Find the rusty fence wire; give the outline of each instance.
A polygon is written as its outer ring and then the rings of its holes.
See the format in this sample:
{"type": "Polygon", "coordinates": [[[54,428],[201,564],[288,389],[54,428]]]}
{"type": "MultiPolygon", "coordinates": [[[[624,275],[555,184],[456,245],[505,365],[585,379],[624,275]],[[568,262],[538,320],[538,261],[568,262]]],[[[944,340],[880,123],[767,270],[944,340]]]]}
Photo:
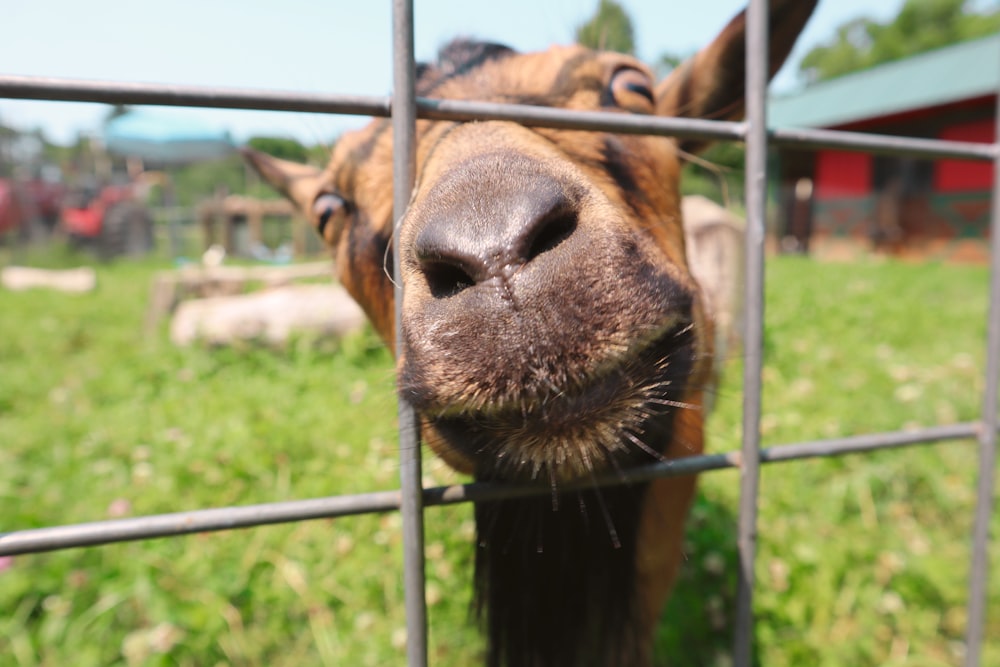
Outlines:
{"type": "MultiPolygon", "coordinates": [[[[747,114],[744,122],[630,116],[491,103],[416,98],[414,93],[413,0],[393,0],[394,68],[392,98],[70,80],[41,77],[0,76],[0,98],[286,111],[392,117],[395,138],[394,207],[397,221],[408,200],[413,179],[416,118],[443,120],[507,120],[533,126],[739,141],[746,143],[746,215],[743,441],[741,450],[653,464],[595,481],[602,486],[737,467],[740,471],[741,486],[738,529],[739,571],[733,657],[736,667],[749,667],[752,655],[754,578],[760,465],[962,439],[978,441],[979,467],[969,583],[965,667],[979,666],[985,624],[989,534],[997,462],[998,394],[1000,370],[1000,144],[981,144],[811,129],[766,129],[767,1],[750,0],[748,12],[747,65],[747,114]],[[797,443],[760,449],[765,217],[768,146],[859,150],[888,155],[993,161],[994,174],[990,229],[990,293],[981,417],[978,421],[910,430],[797,443]]],[[[23,554],[323,518],[400,510],[403,516],[405,597],[408,641],[407,660],[410,667],[427,666],[427,619],[424,590],[423,516],[425,507],[549,493],[548,488],[480,483],[422,489],[420,450],[414,413],[410,405],[399,404],[401,481],[400,490],[210,509],[0,533],[0,556],[23,554]]]]}

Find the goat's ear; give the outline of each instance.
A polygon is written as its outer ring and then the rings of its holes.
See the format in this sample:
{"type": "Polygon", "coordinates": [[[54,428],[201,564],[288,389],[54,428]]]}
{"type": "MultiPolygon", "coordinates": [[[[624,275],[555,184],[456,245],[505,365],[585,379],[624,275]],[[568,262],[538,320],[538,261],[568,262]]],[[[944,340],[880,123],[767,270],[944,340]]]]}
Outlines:
{"type": "MultiPolygon", "coordinates": [[[[720,120],[738,120],[744,116],[746,16],[744,10],[731,20],[713,42],[676,68],[657,87],[657,114],[667,116],[701,118],[720,120]]],[[[817,0],[770,0],[768,76],[772,77],[781,67],[817,4],[817,0]]],[[[704,147],[704,142],[696,140],[681,140],[680,149],[692,152],[704,147]]]]}
{"type": "Polygon", "coordinates": [[[321,171],[314,167],[277,158],[249,148],[242,148],[241,152],[244,158],[268,184],[282,194],[300,209],[307,219],[312,220],[314,202],[321,189],[321,171]]]}

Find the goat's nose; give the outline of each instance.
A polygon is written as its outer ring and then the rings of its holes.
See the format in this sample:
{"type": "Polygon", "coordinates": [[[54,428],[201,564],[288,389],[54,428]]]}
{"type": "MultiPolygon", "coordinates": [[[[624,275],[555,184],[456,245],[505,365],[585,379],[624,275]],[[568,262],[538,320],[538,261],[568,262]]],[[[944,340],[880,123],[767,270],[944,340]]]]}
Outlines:
{"type": "Polygon", "coordinates": [[[417,235],[414,249],[417,261],[432,294],[437,297],[449,296],[494,278],[508,278],[525,265],[538,259],[561,244],[573,234],[578,224],[578,199],[568,194],[563,184],[554,178],[537,172],[513,177],[508,174],[495,180],[476,178],[447,183],[433,204],[424,226],[417,235]]]}

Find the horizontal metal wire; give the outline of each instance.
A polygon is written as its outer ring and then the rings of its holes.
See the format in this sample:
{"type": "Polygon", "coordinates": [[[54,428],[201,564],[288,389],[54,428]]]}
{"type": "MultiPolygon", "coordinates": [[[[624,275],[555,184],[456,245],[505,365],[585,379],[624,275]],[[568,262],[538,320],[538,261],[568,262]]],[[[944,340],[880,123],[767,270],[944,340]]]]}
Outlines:
{"type": "MultiPolygon", "coordinates": [[[[386,117],[390,115],[391,97],[299,93],[294,92],[139,83],[110,82],[56,78],[0,75],[0,98],[128,104],[321,113],[386,117]]],[[[417,98],[417,111],[420,118],[438,120],[505,120],[532,126],[636,134],[644,134],[708,140],[744,140],[746,133],[746,123],[686,118],[648,116],[469,101],[417,98]]],[[[801,129],[781,128],[769,132],[769,142],[785,147],[848,149],[925,158],[992,159],[998,154],[997,145],[805,128],[801,129]]]]}
{"type": "MultiPolygon", "coordinates": [[[[419,117],[437,120],[506,120],[528,126],[666,136],[710,140],[745,140],[747,123],[687,118],[648,116],[589,111],[570,111],[565,109],[494,103],[418,98],[419,117]]],[[[873,153],[926,158],[950,158],[988,160],[996,157],[997,147],[993,144],[987,144],[806,128],[780,128],[768,132],[768,143],[783,147],[855,149],[873,153]]]]}
{"type": "Polygon", "coordinates": [[[499,120],[515,122],[527,126],[634,134],[656,135],[709,140],[742,140],[746,133],[746,124],[742,122],[716,121],[694,118],[683,118],[637,115],[603,111],[581,111],[550,107],[457,100],[418,98],[418,117],[434,120],[470,121],[477,120],[499,120]]]}
{"type": "Polygon", "coordinates": [[[45,77],[0,75],[0,98],[121,104],[280,111],[380,116],[390,116],[390,97],[319,94],[234,88],[126,82],[113,82],[45,77]]]}
{"type": "Polygon", "coordinates": [[[870,153],[932,159],[937,158],[953,158],[983,160],[994,159],[998,153],[998,145],[990,143],[977,143],[887,135],[809,128],[781,128],[770,131],[770,143],[787,148],[817,149],[826,148],[863,151],[870,153]]]}
{"type": "MultiPolygon", "coordinates": [[[[6,556],[173,536],[202,532],[229,530],[264,525],[398,510],[402,501],[401,490],[392,490],[359,494],[192,511],[24,530],[0,534],[0,556],[6,556]]],[[[883,433],[782,445],[761,450],[761,463],[774,463],[925,444],[943,441],[975,438],[981,430],[981,422],[969,422],[908,431],[883,433]]],[[[687,475],[740,466],[740,452],[734,452],[695,456],[652,464],[589,480],[578,488],[644,482],[659,478],[687,475]]],[[[424,505],[429,506],[488,501],[548,494],[553,490],[547,485],[521,485],[490,483],[474,483],[423,489],[424,505]]],[[[568,491],[578,487],[567,485],[562,488],[568,491]]]]}

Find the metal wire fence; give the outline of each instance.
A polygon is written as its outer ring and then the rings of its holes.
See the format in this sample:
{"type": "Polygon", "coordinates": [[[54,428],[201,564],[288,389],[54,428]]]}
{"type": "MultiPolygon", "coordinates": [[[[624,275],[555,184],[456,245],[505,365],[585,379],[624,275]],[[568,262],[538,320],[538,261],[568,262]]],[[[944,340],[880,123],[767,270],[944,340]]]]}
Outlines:
{"type": "MultiPolygon", "coordinates": [[[[447,120],[509,120],[532,126],[740,141],[746,144],[747,242],[746,247],[743,402],[743,440],[741,450],[659,463],[596,480],[602,486],[737,467],[741,475],[738,535],[739,569],[733,659],[738,667],[751,665],[753,628],[753,597],[760,465],[960,439],[978,440],[979,470],[970,567],[965,667],[979,666],[985,624],[989,531],[997,457],[998,393],[1000,371],[1000,144],[979,144],[809,129],[766,129],[767,0],[750,0],[748,12],[746,120],[738,122],[628,116],[500,104],[415,98],[412,0],[393,0],[394,94],[391,98],[82,81],[34,77],[0,76],[0,96],[5,98],[391,116],[395,136],[394,205],[397,221],[409,200],[414,174],[416,118],[447,120]],[[985,376],[980,420],[921,429],[798,443],[761,449],[760,439],[765,220],[768,146],[862,150],[882,154],[930,158],[955,158],[993,161],[994,173],[990,231],[991,269],[985,376]]],[[[423,513],[424,507],[549,493],[547,488],[481,483],[422,489],[420,451],[414,411],[403,402],[399,403],[401,484],[400,490],[212,509],[0,533],[0,556],[22,554],[322,518],[400,510],[403,516],[408,665],[415,667],[427,665],[427,620],[424,589],[423,513]]]]}

